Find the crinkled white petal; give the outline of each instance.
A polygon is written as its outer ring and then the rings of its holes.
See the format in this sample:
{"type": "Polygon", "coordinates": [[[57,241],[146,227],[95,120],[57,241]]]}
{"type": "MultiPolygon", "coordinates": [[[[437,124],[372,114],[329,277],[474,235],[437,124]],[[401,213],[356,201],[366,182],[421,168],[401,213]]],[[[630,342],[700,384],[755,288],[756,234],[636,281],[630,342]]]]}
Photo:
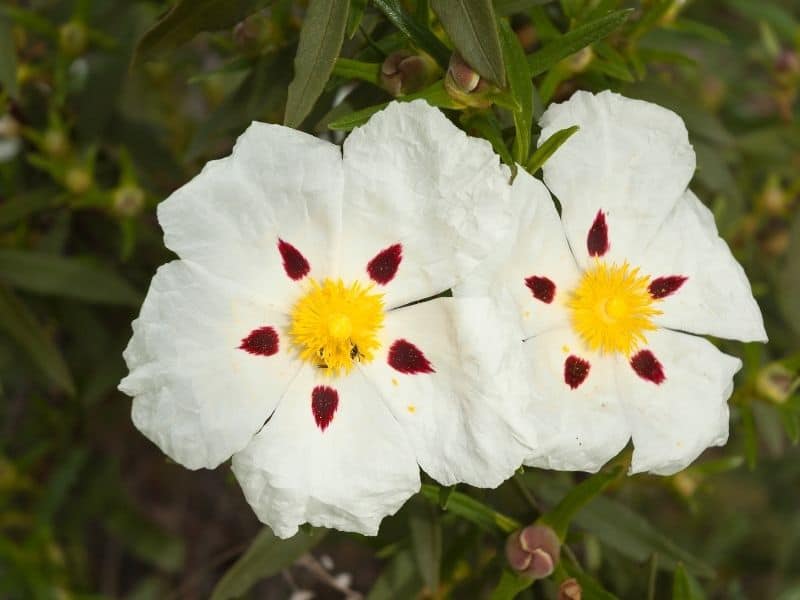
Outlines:
{"type": "Polygon", "coordinates": [[[508,168],[503,166],[487,141],[470,137],[456,127],[438,110],[419,100],[408,103],[393,103],[350,134],[344,145],[345,184],[341,260],[341,275],[346,279],[361,279],[367,276],[367,263],[380,252],[395,244],[401,244],[403,258],[395,277],[383,288],[389,308],[434,295],[453,286],[467,275],[511,232],[517,213],[508,201],[510,193],[508,168]]]}
{"type": "Polygon", "coordinates": [[[596,95],[582,91],[574,94],[568,101],[550,106],[539,121],[542,127],[540,143],[561,129],[577,125],[581,128],[562,145],[543,167],[544,181],[563,206],[562,217],[573,252],[581,265],[586,266],[588,260],[587,235],[600,209],[605,213],[608,226],[610,249],[604,258],[622,262],[649,241],[685,190],[695,170],[695,154],[689,142],[686,127],[678,115],[655,104],[627,98],[608,90],[596,95]]]}
{"type": "Polygon", "coordinates": [[[249,446],[233,456],[233,470],[249,502],[260,520],[270,526],[278,537],[290,538],[302,523],[371,535],[376,535],[382,518],[397,511],[406,499],[418,491],[420,486],[419,471],[412,448],[404,432],[386,408],[375,390],[357,369],[345,377],[325,378],[317,368],[305,367],[300,372],[273,415],[249,446]],[[319,385],[335,388],[339,396],[338,406],[329,425],[323,431],[316,423],[312,409],[312,390],[319,385]]]}
{"type": "Polygon", "coordinates": [[[621,401],[632,429],[634,452],[630,470],[634,473],[647,471],[662,475],[672,474],[688,466],[707,447],[724,445],[728,438],[729,416],[727,401],[733,391],[733,376],[741,367],[741,360],[722,353],[706,339],[667,330],[659,330],[649,333],[647,347],[662,365],[666,380],[657,385],[638,376],[624,357],[618,357],[616,375],[621,401]]]}
{"type": "Polygon", "coordinates": [[[527,341],[523,344],[529,376],[535,393],[528,417],[535,423],[538,439],[538,448],[525,461],[526,465],[551,469],[595,472],[624,448],[630,437],[630,430],[619,399],[614,374],[615,362],[612,356],[594,353],[585,349],[569,327],[546,332],[527,341]],[[587,378],[574,390],[565,382],[564,363],[571,354],[591,363],[587,378]]]}
{"type": "Polygon", "coordinates": [[[215,467],[244,447],[270,414],[299,367],[288,351],[288,339],[285,335],[286,317],[221,279],[214,278],[179,260],[161,267],[154,277],[139,316],[133,323],[133,336],[124,354],[130,373],[120,384],[120,390],[133,397],[132,416],[134,424],[171,458],[191,469],[215,467]],[[237,348],[254,329],[271,325],[279,334],[279,352],[272,356],[256,356],[237,348]]]}
{"type": "Polygon", "coordinates": [[[461,482],[480,487],[495,487],[512,475],[535,444],[534,426],[527,409],[530,397],[519,349],[520,342],[510,319],[498,313],[496,305],[485,299],[461,299],[442,298],[395,310],[387,314],[381,337],[384,346],[373,362],[363,366],[364,373],[375,385],[394,416],[406,432],[412,452],[426,473],[444,485],[461,482]],[[388,353],[396,340],[409,341],[424,354],[435,372],[429,373],[402,373],[389,365],[388,353]]]}
{"type": "Polygon", "coordinates": [[[691,191],[687,191],[662,226],[655,238],[635,259],[635,263],[653,279],[660,277],[683,276],[688,278],[678,290],[659,301],[656,307],[664,313],[657,316],[653,320],[663,327],[745,341],[767,341],[761,313],[752,293],[749,281],[743,269],[733,256],[725,241],[719,237],[713,215],[691,191]]]}
{"type": "Polygon", "coordinates": [[[581,275],[567,242],[561,222],[547,188],[520,167],[512,187],[513,200],[520,206],[517,229],[502,250],[494,253],[490,259],[482,263],[464,282],[453,289],[454,297],[468,296],[493,298],[500,306],[511,302],[516,308],[515,316],[519,318],[525,337],[568,325],[569,315],[566,306],[570,290],[576,286],[581,275]],[[553,283],[555,291],[551,302],[536,298],[532,290],[525,282],[533,277],[545,278],[553,283]]]}
{"type": "Polygon", "coordinates": [[[181,257],[241,286],[285,309],[294,301],[297,283],[287,276],[278,247],[279,238],[295,247],[307,260],[311,266],[310,276],[318,278],[328,276],[336,268],[332,261],[340,232],[343,173],[340,149],[335,145],[286,127],[254,122],[237,141],[231,156],[207,164],[202,172],[159,205],[158,217],[165,234],[165,244],[181,257]]]}

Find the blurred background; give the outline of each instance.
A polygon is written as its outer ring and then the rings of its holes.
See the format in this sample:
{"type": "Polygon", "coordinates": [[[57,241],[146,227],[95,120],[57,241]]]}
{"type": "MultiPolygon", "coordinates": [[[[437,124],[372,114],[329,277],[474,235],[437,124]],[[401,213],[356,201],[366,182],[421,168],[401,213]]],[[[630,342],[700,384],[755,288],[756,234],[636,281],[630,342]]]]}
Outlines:
{"type": "MultiPolygon", "coordinates": [[[[125,370],[121,356],[151,276],[170,256],[163,246],[154,207],[211,159],[225,155],[251,119],[282,122],[298,39],[308,6],[302,1],[207,0],[170,2],[123,0],[1,0],[0,16],[0,598],[208,598],[216,588],[216,598],[478,598],[488,596],[501,567],[503,536],[462,519],[419,496],[386,522],[377,538],[309,531],[287,545],[277,544],[254,517],[227,467],[193,473],[171,462],[134,429],[130,419],[130,401],[115,389],[125,370]]],[[[625,477],[577,514],[568,539],[568,562],[598,583],[596,591],[584,587],[584,598],[800,598],[800,266],[800,136],[797,96],[800,79],[800,3],[788,0],[571,0],[496,0],[493,9],[510,25],[526,54],[568,43],[535,77],[534,118],[550,102],[566,99],[575,89],[612,89],[670,107],[685,119],[699,161],[693,188],[714,212],[721,232],[745,268],[767,322],[769,345],[720,342],[722,349],[745,360],[732,400],[731,441],[674,477],[625,477]],[[598,37],[567,36],[622,8],[633,8],[598,37]]],[[[423,53],[427,33],[451,45],[426,1],[352,0],[341,57],[316,101],[294,120],[302,128],[339,142],[359,112],[442,79],[445,68],[423,53]],[[411,72],[396,66],[409,56],[423,58],[411,72]],[[391,56],[396,68],[377,70],[391,56]]],[[[495,491],[458,490],[525,524],[584,477],[528,469],[495,491]]],[[[448,116],[472,134],[488,137],[507,158],[515,125],[508,110],[461,96],[449,86],[448,116]]],[[[546,580],[523,592],[523,598],[557,598],[558,586],[546,580]]]]}

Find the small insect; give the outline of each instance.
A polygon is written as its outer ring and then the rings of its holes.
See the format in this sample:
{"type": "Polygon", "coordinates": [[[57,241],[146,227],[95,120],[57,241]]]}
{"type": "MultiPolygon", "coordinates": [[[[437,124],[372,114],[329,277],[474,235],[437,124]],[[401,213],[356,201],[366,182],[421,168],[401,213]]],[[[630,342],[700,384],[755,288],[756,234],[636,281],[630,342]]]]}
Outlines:
{"type": "Polygon", "coordinates": [[[352,348],[351,349],[350,356],[351,360],[358,360],[360,353],[357,345],[353,344],[352,348]]]}

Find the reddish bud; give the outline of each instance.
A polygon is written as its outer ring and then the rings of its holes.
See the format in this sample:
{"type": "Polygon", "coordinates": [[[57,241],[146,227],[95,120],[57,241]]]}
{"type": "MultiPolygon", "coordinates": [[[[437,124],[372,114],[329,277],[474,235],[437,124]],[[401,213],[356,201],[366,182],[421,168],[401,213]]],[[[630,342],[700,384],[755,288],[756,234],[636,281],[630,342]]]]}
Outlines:
{"type": "Polygon", "coordinates": [[[381,66],[381,85],[394,96],[400,96],[420,90],[432,81],[436,68],[432,60],[423,55],[418,55],[404,50],[394,52],[387,57],[381,66]]]}
{"type": "Polygon", "coordinates": [[[565,579],[560,586],[559,591],[558,600],[581,600],[582,596],[582,590],[581,586],[577,580],[573,578],[565,579]]]}
{"type": "Polygon", "coordinates": [[[561,544],[555,532],[549,527],[542,525],[531,525],[510,535],[506,543],[506,556],[509,564],[513,570],[522,575],[538,579],[549,576],[553,571],[559,560],[561,544]]]}
{"type": "Polygon", "coordinates": [[[445,87],[449,95],[455,100],[465,105],[480,108],[485,108],[491,105],[492,101],[486,97],[492,87],[485,81],[480,76],[461,56],[458,52],[454,52],[450,60],[447,73],[444,82],[445,87]]]}

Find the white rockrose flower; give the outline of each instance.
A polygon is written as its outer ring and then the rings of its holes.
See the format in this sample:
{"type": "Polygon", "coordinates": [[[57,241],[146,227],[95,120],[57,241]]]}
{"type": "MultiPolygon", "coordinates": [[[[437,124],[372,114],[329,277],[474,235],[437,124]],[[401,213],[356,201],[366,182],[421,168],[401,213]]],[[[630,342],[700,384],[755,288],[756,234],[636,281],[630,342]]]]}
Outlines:
{"type": "Polygon", "coordinates": [[[767,341],[762,318],[745,274],[718,233],[711,213],[687,187],[695,170],[695,155],[680,117],[656,105],[607,92],[595,95],[579,91],[569,101],[549,107],[541,119],[543,141],[558,131],[578,124],[580,129],[543,165],[544,182],[561,204],[560,218],[545,186],[520,169],[512,190],[524,203],[517,232],[504,253],[482,265],[468,281],[453,290],[456,297],[491,297],[499,304],[513,305],[517,313],[522,349],[535,393],[529,419],[536,424],[538,447],[525,461],[528,465],[554,469],[595,471],[633,440],[632,472],[674,473],[690,464],[706,447],[725,444],[728,436],[728,400],[741,361],[724,354],[698,333],[747,341],[767,341]]]}
{"type": "Polygon", "coordinates": [[[375,535],[383,517],[396,511],[420,486],[419,466],[440,483],[494,487],[511,475],[530,451],[531,436],[521,402],[530,396],[509,320],[484,299],[431,298],[459,283],[513,231],[517,212],[510,202],[509,174],[485,140],[470,138],[425,102],[393,103],[348,137],[343,148],[286,127],[254,122],[239,139],[230,157],[208,163],[201,173],[158,207],[166,245],[181,258],[158,269],[124,355],[130,372],[119,387],[133,398],[132,418],[136,426],[174,460],[191,469],[215,467],[232,457],[233,471],[255,513],[281,537],[291,536],[304,523],[375,535]]]}

